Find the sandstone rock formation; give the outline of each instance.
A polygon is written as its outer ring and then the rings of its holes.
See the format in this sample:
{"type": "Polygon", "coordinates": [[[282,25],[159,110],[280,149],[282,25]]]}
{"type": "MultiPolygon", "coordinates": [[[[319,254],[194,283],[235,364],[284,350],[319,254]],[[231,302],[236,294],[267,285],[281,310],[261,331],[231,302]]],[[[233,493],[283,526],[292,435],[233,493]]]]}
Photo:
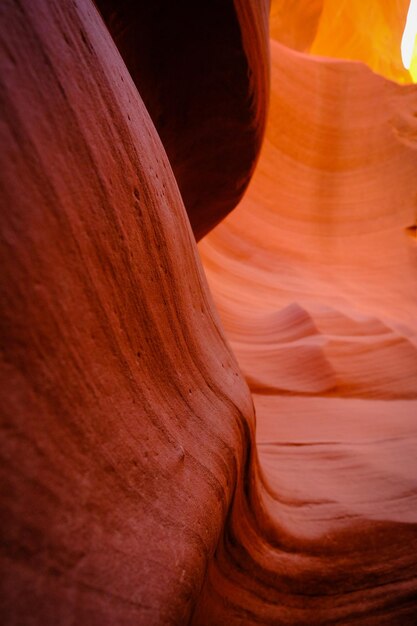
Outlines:
{"type": "Polygon", "coordinates": [[[299,51],[336,58],[362,61],[378,73],[398,82],[410,82],[409,74],[402,65],[400,48],[402,36],[410,0],[332,0],[271,0],[270,31],[273,39],[299,51]]]}
{"type": "Polygon", "coordinates": [[[362,64],[309,57],[272,41],[271,99],[269,122],[257,171],[242,204],[199,245],[209,283],[227,335],[252,391],[257,415],[256,437],[263,480],[257,507],[242,506],[232,518],[209,571],[196,623],[341,624],[414,624],[417,614],[417,250],[414,234],[417,190],[417,87],[401,86],[374,74],[362,64]]]}
{"type": "Polygon", "coordinates": [[[15,0],[2,4],[2,158],[1,176],[2,438],[2,567],[1,620],[3,624],[78,624],[93,625],[186,623],[199,595],[208,561],[214,550],[241,472],[253,418],[251,398],[224,339],[207,287],[188,220],[165,152],[137,91],[96,9],[89,1],[15,0]]]}
{"type": "Polygon", "coordinates": [[[2,399],[1,486],[1,615],[4,625],[87,625],[414,624],[417,613],[417,254],[415,235],[417,186],[417,90],[399,64],[398,44],[407,3],[371,1],[363,14],[360,1],[338,3],[346,26],[338,48],[331,39],[334,2],[271,2],[272,41],[268,42],[268,1],[96,2],[106,23],[90,0],[5,0],[0,7],[1,27],[1,291],[2,399]],[[228,214],[242,196],[253,174],[262,138],[263,147],[254,177],[239,206],[197,245],[196,241],[228,214]],[[363,23],[379,32],[372,42],[363,40],[363,23]],[[381,62],[383,32],[392,34],[381,62]],[[269,91],[269,118],[264,135],[269,91]]]}

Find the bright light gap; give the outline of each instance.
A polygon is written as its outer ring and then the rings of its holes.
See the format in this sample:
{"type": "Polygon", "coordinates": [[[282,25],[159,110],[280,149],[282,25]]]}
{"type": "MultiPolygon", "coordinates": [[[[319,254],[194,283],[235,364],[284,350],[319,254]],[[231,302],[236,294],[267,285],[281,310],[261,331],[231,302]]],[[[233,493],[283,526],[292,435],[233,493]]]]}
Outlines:
{"type": "Polygon", "coordinates": [[[401,49],[402,61],[405,69],[409,70],[413,59],[413,54],[417,55],[417,44],[416,40],[417,34],[417,0],[411,0],[410,3],[401,44],[401,49]]]}

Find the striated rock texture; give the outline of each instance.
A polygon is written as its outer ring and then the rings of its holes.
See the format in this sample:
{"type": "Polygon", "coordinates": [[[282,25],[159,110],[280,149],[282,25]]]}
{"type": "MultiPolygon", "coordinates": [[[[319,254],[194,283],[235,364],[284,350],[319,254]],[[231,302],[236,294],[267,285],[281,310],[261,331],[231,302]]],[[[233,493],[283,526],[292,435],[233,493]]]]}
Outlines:
{"type": "Polygon", "coordinates": [[[1,3],[2,37],[1,108],[3,113],[1,183],[1,364],[2,414],[1,474],[2,496],[1,541],[1,622],[8,625],[183,624],[189,619],[240,476],[253,423],[252,401],[225,341],[209,295],[189,224],[166,154],[135,87],[97,11],[89,1],[16,0],[1,3]]]}
{"type": "Polygon", "coordinates": [[[362,64],[313,58],[271,42],[271,98],[269,123],[257,171],[241,206],[199,244],[210,286],[227,335],[253,394],[257,416],[256,438],[263,480],[233,511],[209,571],[195,624],[416,624],[417,612],[417,255],[415,228],[417,185],[417,87],[400,86],[374,74],[362,64]]]}
{"type": "MultiPolygon", "coordinates": [[[[98,0],[105,24],[91,0],[4,0],[1,4],[1,271],[1,618],[4,625],[250,625],[415,624],[417,613],[417,254],[416,241],[417,91],[397,68],[397,50],[388,46],[381,77],[371,72],[382,39],[357,47],[360,17],[351,30],[346,15],[359,15],[359,1],[337,5],[345,12],[346,38],[316,53],[345,57],[344,43],[351,42],[353,62],[310,56],[321,32],[332,36],[330,2],[272,2],[270,47],[267,35],[267,2],[113,2],[98,0]],[[239,207],[196,246],[195,241],[222,219],[241,198],[254,168],[264,128],[270,77],[270,113],[261,155],[253,180],[239,207]]],[[[397,42],[405,2],[375,2],[363,22],[375,28],[382,10],[397,42]]]]}

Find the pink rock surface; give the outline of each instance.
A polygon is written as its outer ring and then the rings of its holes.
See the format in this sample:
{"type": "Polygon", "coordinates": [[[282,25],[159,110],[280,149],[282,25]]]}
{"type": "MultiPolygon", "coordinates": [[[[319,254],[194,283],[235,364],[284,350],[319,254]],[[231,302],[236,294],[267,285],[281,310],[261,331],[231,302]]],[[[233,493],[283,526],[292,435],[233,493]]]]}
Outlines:
{"type": "MultiPolygon", "coordinates": [[[[267,1],[186,3],[97,2],[116,43],[90,0],[5,0],[1,6],[1,235],[0,239],[1,293],[1,618],[4,625],[252,625],[415,624],[417,611],[417,253],[415,235],[417,184],[417,90],[372,73],[385,26],[404,13],[404,2],[368,3],[368,17],[349,23],[360,2],[342,3],[346,34],[355,62],[308,55],[321,35],[321,54],[332,54],[330,2],[272,2],[271,76],[267,35],[267,1]],[[239,206],[197,246],[195,241],[228,213],[242,195],[254,168],[264,128],[270,77],[270,114],[261,156],[252,183],[239,206]],[[373,45],[364,45],[357,28],[372,22],[369,15],[380,16],[373,45]]],[[[393,46],[400,31],[397,23],[383,63],[384,75],[401,81],[393,46]]]]}
{"type": "Polygon", "coordinates": [[[259,164],[248,192],[236,211],[201,242],[200,249],[209,283],[228,338],[253,393],[257,416],[256,433],[261,478],[248,499],[236,506],[215,557],[200,602],[197,623],[264,624],[415,624],[417,611],[417,251],[414,236],[417,185],[416,86],[402,87],[374,74],[362,64],[306,56],[272,41],[271,101],[268,126],[259,164]]]}

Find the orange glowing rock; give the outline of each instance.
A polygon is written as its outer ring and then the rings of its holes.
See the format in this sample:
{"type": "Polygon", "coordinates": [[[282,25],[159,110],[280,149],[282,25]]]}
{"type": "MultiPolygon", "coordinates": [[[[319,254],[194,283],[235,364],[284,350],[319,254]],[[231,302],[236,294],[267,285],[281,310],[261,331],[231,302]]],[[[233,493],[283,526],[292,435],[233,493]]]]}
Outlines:
{"type": "Polygon", "coordinates": [[[271,41],[271,102],[265,142],[254,178],[240,206],[199,244],[212,293],[229,340],[253,394],[257,417],[256,435],[260,464],[257,487],[253,486],[251,505],[242,500],[236,506],[214,560],[199,604],[197,624],[301,624],[360,623],[413,624],[416,615],[417,527],[417,250],[414,238],[417,184],[417,87],[399,85],[376,75],[362,64],[312,57],[271,41]]]}
{"type": "Polygon", "coordinates": [[[4,626],[203,625],[211,626],[369,624],[414,625],[417,610],[417,249],[415,240],[417,183],[417,88],[401,64],[400,47],[407,9],[405,1],[272,0],[270,43],[268,39],[268,0],[153,1],[97,0],[104,22],[90,0],[6,0],[1,7],[2,187],[1,241],[2,453],[1,615],[4,626]],[[261,155],[251,184],[236,210],[213,229],[240,200],[253,173],[264,131],[269,94],[269,115],[261,155]],[[195,240],[212,229],[197,247],[195,240]]]}
{"type": "Polygon", "coordinates": [[[364,62],[375,72],[395,81],[405,83],[413,82],[412,75],[405,69],[401,59],[401,42],[410,0],[328,0],[271,0],[271,37],[292,48],[318,55],[364,62]]]}
{"type": "Polygon", "coordinates": [[[195,235],[198,240],[230,212],[241,198],[252,175],[264,132],[269,85],[268,64],[268,0],[257,0],[255,4],[242,0],[211,0],[207,2],[168,2],[162,0],[97,0],[97,4],[136,84],[164,145],[184,202],[195,235]]]}

